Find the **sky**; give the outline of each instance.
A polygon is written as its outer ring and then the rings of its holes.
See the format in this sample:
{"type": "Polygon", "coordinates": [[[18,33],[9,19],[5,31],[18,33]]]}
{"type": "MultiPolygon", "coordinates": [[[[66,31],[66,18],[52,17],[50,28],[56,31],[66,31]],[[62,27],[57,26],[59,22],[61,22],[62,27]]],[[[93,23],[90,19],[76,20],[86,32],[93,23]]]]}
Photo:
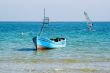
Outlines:
{"type": "Polygon", "coordinates": [[[110,21],[110,0],[0,0],[0,21],[42,21],[43,17],[43,10],[45,7],[46,11],[46,17],[47,15],[50,19],[50,21],[85,21],[84,12],[85,11],[87,12],[89,16],[92,21],[110,21]]]}

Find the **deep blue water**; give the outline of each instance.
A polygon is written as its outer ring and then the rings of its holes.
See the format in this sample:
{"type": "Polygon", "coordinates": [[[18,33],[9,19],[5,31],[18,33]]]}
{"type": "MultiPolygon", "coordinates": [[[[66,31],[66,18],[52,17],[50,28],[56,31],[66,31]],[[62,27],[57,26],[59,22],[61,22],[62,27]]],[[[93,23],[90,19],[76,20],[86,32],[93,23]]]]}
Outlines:
{"type": "Polygon", "coordinates": [[[46,25],[44,30],[42,34],[42,36],[52,37],[56,37],[63,36],[67,39],[67,45],[65,48],[57,49],[48,50],[43,52],[35,52],[34,47],[34,45],[32,41],[32,38],[38,34],[40,30],[41,24],[43,23],[37,22],[0,22],[0,58],[6,57],[15,57],[24,58],[24,56],[29,59],[33,58],[51,58],[55,59],[64,58],[64,59],[69,58],[82,58],[87,59],[91,58],[96,59],[97,57],[102,58],[108,59],[110,55],[110,22],[94,22],[93,30],[88,32],[86,22],[52,22],[48,25],[46,25]]]}

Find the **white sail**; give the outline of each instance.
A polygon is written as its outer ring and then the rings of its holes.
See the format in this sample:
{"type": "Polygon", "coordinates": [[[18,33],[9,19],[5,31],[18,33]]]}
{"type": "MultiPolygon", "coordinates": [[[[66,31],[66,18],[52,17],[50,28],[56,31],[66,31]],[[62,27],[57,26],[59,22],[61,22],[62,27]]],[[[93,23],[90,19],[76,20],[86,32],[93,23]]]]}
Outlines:
{"type": "Polygon", "coordinates": [[[88,29],[91,30],[93,29],[93,24],[88,15],[84,10],[84,14],[87,21],[88,29]]]}

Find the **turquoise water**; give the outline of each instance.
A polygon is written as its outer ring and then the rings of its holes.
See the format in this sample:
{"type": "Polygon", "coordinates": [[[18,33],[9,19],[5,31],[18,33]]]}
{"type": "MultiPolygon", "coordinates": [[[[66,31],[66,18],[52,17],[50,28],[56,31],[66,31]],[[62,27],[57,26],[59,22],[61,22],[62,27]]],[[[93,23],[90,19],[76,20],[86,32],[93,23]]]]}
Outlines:
{"type": "Polygon", "coordinates": [[[48,25],[46,25],[43,34],[42,32],[42,36],[52,37],[56,37],[63,36],[67,39],[67,45],[65,48],[55,49],[43,51],[35,51],[34,45],[32,41],[32,38],[37,35],[40,29],[42,23],[38,22],[0,22],[0,60],[3,61],[15,61],[19,60],[20,61],[24,61],[24,62],[28,60],[33,61],[33,60],[37,61],[37,59],[41,59],[39,60],[45,59],[64,60],[71,62],[78,61],[83,62],[87,61],[88,62],[98,62],[103,61],[105,62],[110,61],[110,57],[109,59],[110,53],[110,22],[94,22],[94,29],[93,31],[89,31],[88,32],[87,27],[85,22],[52,22],[48,25]]]}

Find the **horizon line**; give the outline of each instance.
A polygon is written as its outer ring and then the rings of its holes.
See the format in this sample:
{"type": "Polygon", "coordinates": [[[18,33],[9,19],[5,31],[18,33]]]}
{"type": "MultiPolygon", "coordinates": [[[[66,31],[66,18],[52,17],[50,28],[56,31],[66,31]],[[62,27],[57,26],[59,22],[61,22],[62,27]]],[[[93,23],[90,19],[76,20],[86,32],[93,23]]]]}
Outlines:
{"type": "MultiPolygon", "coordinates": [[[[2,20],[4,21],[0,21],[1,22],[43,22],[41,21],[33,21],[29,20],[21,21],[17,20],[19,21],[12,20],[14,21],[10,20],[8,21],[2,20]]],[[[84,21],[49,21],[52,22],[88,22],[86,20],[84,21]]],[[[91,21],[94,22],[110,22],[110,21],[91,21]]]]}

